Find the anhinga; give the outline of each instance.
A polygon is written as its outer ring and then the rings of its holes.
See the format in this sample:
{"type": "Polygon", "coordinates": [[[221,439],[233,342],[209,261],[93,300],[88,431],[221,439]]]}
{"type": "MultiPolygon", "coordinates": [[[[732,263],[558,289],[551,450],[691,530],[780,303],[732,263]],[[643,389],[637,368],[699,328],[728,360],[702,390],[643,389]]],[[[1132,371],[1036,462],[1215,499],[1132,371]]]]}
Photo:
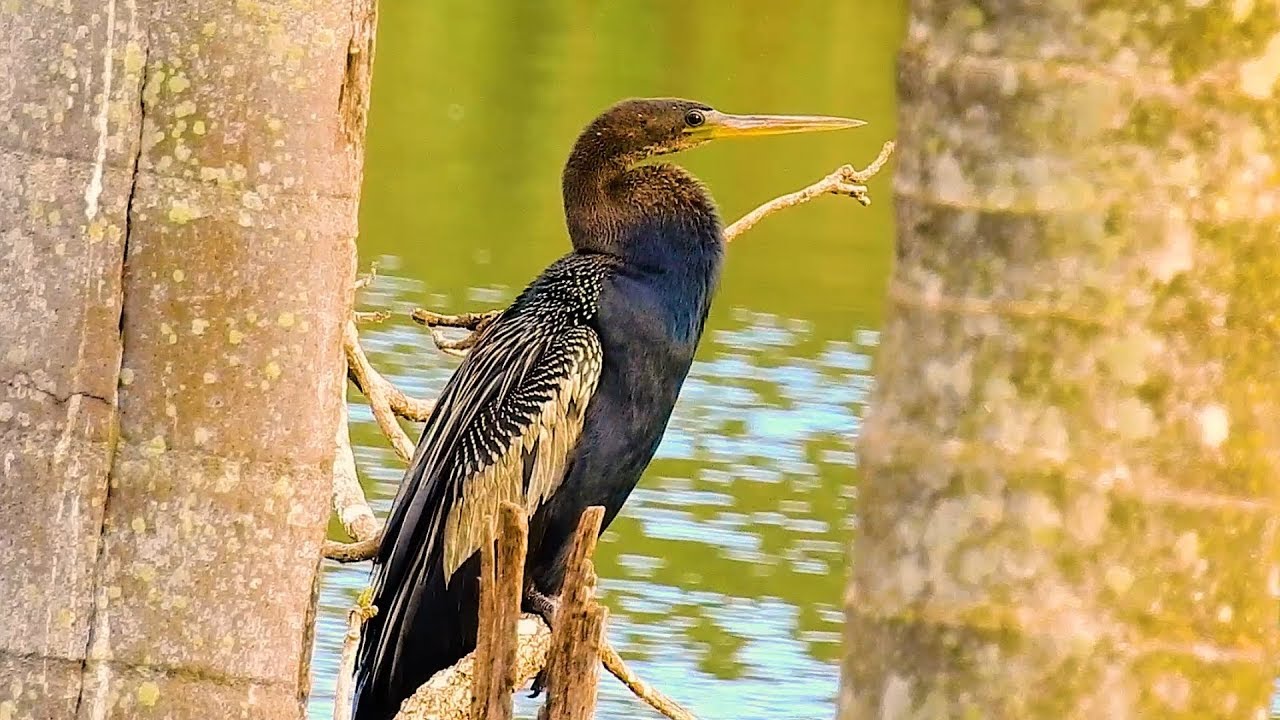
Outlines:
{"type": "Polygon", "coordinates": [[[564,209],[573,251],[547,267],[481,335],[440,395],[394,501],[374,570],[374,604],[380,610],[366,625],[357,668],[356,720],[388,720],[419,685],[472,650],[477,638],[478,550],[502,500],[523,504],[530,516],[525,609],[547,616],[561,585],[566,545],[585,507],[603,505],[606,527],[620,509],[655,452],[693,358],[716,286],[724,252],[721,225],[713,200],[698,180],[679,166],[640,163],[651,156],[676,152],[722,137],[755,136],[857,127],[861,121],[832,117],[723,114],[702,103],[679,99],[637,99],[619,102],[591,122],[578,138],[563,172],[564,209]]]}

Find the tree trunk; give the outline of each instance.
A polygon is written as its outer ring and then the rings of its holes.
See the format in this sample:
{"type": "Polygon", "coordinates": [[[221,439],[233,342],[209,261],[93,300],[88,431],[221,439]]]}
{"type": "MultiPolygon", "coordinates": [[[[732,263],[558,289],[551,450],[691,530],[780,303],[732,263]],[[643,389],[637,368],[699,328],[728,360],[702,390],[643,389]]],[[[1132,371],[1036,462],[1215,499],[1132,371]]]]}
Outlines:
{"type": "Polygon", "coordinates": [[[958,10],[952,2],[914,0],[900,68],[900,164],[896,180],[899,244],[872,406],[861,443],[865,474],[847,610],[847,649],[841,698],[841,718],[1264,718],[1275,678],[1280,580],[1276,536],[1280,478],[1280,371],[1280,281],[1280,126],[1275,85],[1280,72],[1280,21],[1271,2],[1140,3],[982,0],[958,10]]]}
{"type": "Polygon", "coordinates": [[[372,30],[372,0],[325,0],[315,3],[149,0],[59,3],[10,0],[0,10],[0,199],[0,595],[5,598],[0,637],[0,718],[132,717],[142,712],[173,718],[301,717],[306,688],[314,589],[330,491],[330,468],[342,370],[341,332],[348,314],[372,30]]]}

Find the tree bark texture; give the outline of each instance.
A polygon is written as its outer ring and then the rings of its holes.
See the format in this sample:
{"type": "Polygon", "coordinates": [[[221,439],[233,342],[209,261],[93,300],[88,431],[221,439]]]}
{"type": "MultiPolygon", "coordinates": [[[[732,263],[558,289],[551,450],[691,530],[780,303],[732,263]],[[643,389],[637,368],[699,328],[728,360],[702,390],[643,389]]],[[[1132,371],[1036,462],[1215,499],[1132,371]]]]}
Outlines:
{"type": "Polygon", "coordinates": [[[968,4],[913,0],[900,68],[900,154],[896,183],[899,242],[872,406],[861,443],[865,475],[855,542],[840,716],[845,719],[944,718],[1265,718],[1276,673],[1278,619],[1277,501],[1280,497],[1280,377],[1275,364],[1280,340],[1280,112],[1280,15],[1274,2],[1047,2],[984,0],[968,4]]]}
{"type": "Polygon", "coordinates": [[[565,560],[566,569],[555,615],[552,642],[545,669],[547,698],[539,714],[540,720],[586,720],[594,716],[599,673],[600,646],[607,611],[595,601],[596,579],[592,558],[601,529],[604,513],[603,506],[590,506],[583,512],[565,560]]]}
{"type": "Polygon", "coordinates": [[[341,335],[348,316],[372,27],[372,0],[334,0],[291,4],[249,0],[54,2],[7,0],[0,11],[0,300],[0,595],[5,598],[0,651],[0,717],[66,718],[155,717],[301,717],[306,688],[314,589],[328,505],[342,368],[341,335]]]}
{"type": "Polygon", "coordinates": [[[496,542],[484,542],[481,552],[480,606],[477,643],[474,653],[476,666],[488,671],[473,675],[471,717],[486,720],[511,720],[513,713],[513,694],[518,680],[517,669],[518,626],[524,592],[524,572],[528,540],[528,525],[524,507],[510,502],[502,502],[495,525],[496,542]]]}

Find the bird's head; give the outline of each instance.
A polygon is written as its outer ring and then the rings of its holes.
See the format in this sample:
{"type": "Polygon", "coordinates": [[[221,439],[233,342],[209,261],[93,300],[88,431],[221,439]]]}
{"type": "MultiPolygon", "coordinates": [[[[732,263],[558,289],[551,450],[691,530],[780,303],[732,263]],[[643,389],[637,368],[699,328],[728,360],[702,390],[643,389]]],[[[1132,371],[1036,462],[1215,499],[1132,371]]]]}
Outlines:
{"type": "Polygon", "coordinates": [[[596,155],[603,155],[629,165],[651,156],[679,152],[720,138],[761,136],[851,128],[866,124],[858,120],[838,117],[777,115],[736,115],[720,112],[701,102],[676,98],[646,98],[625,100],[607,109],[585,129],[579,142],[593,146],[596,155]]]}

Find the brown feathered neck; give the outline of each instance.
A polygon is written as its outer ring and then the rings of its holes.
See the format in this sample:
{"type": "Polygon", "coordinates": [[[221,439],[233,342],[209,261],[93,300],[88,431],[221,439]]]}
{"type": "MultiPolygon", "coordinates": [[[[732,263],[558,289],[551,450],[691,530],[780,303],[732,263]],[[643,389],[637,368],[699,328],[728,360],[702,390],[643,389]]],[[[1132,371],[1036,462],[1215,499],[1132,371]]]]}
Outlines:
{"type": "Polygon", "coordinates": [[[701,182],[683,168],[668,164],[639,164],[662,149],[629,150],[609,141],[589,127],[578,140],[566,164],[563,175],[564,208],[569,235],[575,250],[599,252],[630,259],[650,261],[654,252],[679,251],[679,247],[653,248],[654,235],[671,235],[670,241],[679,242],[678,236],[694,235],[686,240],[700,243],[719,240],[719,219],[714,202],[701,182]]]}

